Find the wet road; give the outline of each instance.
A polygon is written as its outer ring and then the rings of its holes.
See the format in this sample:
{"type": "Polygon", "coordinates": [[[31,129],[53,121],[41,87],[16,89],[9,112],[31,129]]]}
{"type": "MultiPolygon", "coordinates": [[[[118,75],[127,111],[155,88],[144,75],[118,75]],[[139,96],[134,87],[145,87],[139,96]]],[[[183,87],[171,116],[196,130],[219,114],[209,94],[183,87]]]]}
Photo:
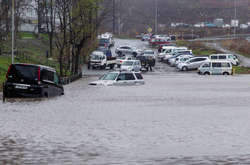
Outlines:
{"type": "MultiPolygon", "coordinates": [[[[23,101],[11,103],[0,103],[0,164],[45,164],[62,165],[66,164],[83,165],[108,165],[112,164],[133,165],[167,165],[220,164],[250,164],[250,131],[249,127],[250,105],[250,76],[246,75],[238,76],[200,76],[193,72],[189,73],[178,72],[164,64],[158,63],[154,72],[144,74],[146,84],[142,86],[126,87],[98,87],[88,86],[89,82],[96,80],[96,76],[84,78],[65,87],[65,96],[37,101],[23,101]]],[[[98,76],[106,71],[86,71],[86,75],[93,73],[98,76]]],[[[132,39],[131,41],[143,48],[146,44],[132,39]]],[[[119,43],[129,41],[118,40],[119,43]]]]}

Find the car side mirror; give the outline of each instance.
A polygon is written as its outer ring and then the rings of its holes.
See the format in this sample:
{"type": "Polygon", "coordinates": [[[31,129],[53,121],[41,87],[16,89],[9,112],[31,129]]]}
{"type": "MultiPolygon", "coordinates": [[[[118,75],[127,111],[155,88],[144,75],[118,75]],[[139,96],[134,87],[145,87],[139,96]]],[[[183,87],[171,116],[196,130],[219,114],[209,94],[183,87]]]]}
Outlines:
{"type": "Polygon", "coordinates": [[[121,81],[121,78],[118,78],[117,81],[121,81]]]}

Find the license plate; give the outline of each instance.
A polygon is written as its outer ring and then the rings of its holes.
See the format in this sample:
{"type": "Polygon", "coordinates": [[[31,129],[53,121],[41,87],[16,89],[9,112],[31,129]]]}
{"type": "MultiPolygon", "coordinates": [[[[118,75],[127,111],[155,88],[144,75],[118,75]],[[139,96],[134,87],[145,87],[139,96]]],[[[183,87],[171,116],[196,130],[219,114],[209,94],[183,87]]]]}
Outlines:
{"type": "Polygon", "coordinates": [[[28,89],[28,87],[26,86],[16,85],[15,88],[18,89],[28,89]]]}

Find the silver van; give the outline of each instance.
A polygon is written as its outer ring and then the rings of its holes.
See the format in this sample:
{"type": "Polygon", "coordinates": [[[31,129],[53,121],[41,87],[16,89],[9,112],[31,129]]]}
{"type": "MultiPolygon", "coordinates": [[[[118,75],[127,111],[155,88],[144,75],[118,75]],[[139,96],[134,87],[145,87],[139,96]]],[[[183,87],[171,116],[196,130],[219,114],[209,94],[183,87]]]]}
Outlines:
{"type": "Polygon", "coordinates": [[[213,60],[209,62],[206,62],[199,67],[198,69],[198,73],[202,75],[231,75],[232,73],[232,65],[230,61],[222,60],[224,61],[220,60],[213,60]]]}
{"type": "Polygon", "coordinates": [[[236,56],[232,54],[213,54],[208,57],[212,60],[227,60],[231,62],[232,64],[232,65],[236,66],[239,65],[239,61],[237,57],[238,56],[236,56]]]}

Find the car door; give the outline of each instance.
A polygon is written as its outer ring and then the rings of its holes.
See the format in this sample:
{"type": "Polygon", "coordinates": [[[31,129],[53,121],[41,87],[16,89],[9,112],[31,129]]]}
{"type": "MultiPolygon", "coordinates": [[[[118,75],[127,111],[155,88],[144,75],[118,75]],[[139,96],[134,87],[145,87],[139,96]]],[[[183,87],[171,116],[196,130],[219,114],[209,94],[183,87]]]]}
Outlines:
{"type": "Polygon", "coordinates": [[[126,77],[124,76],[126,76],[125,73],[120,73],[117,78],[115,84],[115,85],[120,86],[127,85],[126,77]]]}
{"type": "Polygon", "coordinates": [[[140,71],[140,68],[139,61],[135,61],[134,64],[134,71],[140,71]]]}
{"type": "Polygon", "coordinates": [[[136,83],[136,79],[133,73],[125,73],[125,78],[127,82],[126,81],[126,85],[135,85],[136,83]]]}
{"type": "Polygon", "coordinates": [[[213,75],[217,75],[221,74],[221,68],[222,70],[221,66],[222,67],[220,62],[213,62],[212,65],[212,73],[213,75]]]}
{"type": "Polygon", "coordinates": [[[190,59],[188,66],[189,69],[194,69],[197,64],[196,64],[198,60],[198,58],[196,58],[191,60],[190,59]]]}
{"type": "Polygon", "coordinates": [[[206,59],[207,58],[197,58],[197,59],[193,66],[193,69],[195,69],[199,68],[200,65],[203,64],[206,59]]]}

